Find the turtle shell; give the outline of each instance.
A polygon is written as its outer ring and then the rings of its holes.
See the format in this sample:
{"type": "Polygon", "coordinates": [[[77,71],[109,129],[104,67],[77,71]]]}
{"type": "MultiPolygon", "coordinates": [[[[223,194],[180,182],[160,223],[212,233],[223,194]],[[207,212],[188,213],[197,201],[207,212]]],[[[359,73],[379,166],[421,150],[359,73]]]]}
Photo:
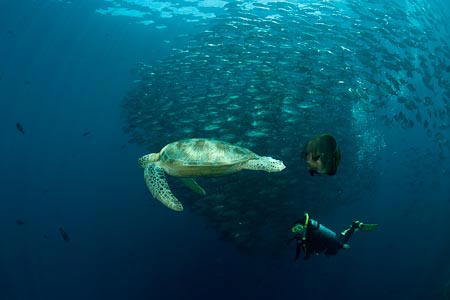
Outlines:
{"type": "Polygon", "coordinates": [[[167,166],[170,165],[170,168],[186,166],[208,167],[221,166],[226,166],[238,164],[245,162],[258,156],[250,150],[221,141],[205,139],[187,139],[168,144],[160,151],[160,162],[167,166]]]}
{"type": "Polygon", "coordinates": [[[159,165],[169,174],[173,176],[184,177],[211,176],[217,176],[224,175],[236,172],[242,169],[242,165],[249,160],[259,156],[247,149],[224,142],[215,140],[203,139],[187,139],[169,144],[161,150],[159,165]]]}

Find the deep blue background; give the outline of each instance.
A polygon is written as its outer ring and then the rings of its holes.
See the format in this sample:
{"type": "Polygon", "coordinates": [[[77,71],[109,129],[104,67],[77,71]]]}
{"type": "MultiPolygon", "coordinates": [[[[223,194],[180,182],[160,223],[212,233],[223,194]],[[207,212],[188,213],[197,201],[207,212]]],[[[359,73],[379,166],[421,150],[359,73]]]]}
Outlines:
{"type": "Polygon", "coordinates": [[[204,220],[187,212],[181,214],[170,211],[151,198],[144,183],[136,158],[149,151],[127,143],[127,137],[122,131],[121,102],[136,75],[133,71],[138,61],[149,61],[165,56],[173,45],[162,42],[190,29],[174,28],[167,34],[130,23],[127,18],[110,18],[95,13],[96,1],[78,1],[69,5],[51,1],[3,1],[0,6],[0,166],[2,171],[0,213],[0,299],[193,299],[268,298],[340,299],[439,299],[443,283],[450,278],[450,227],[449,176],[441,171],[441,164],[449,164],[435,157],[434,146],[419,129],[408,131],[391,129],[386,132],[387,149],[376,158],[381,175],[373,178],[381,188],[378,193],[319,218],[332,228],[341,229],[357,218],[381,224],[379,230],[371,233],[357,233],[351,243],[351,249],[333,258],[318,257],[306,262],[292,263],[293,248],[287,248],[284,256],[275,258],[243,256],[231,246],[218,239],[218,234],[207,226],[204,220]],[[67,244],[59,236],[58,227],[63,227],[71,237],[67,244]],[[25,135],[20,134],[15,127],[16,121],[24,125],[25,135]],[[17,218],[26,222],[21,226],[16,224],[17,218]]]}

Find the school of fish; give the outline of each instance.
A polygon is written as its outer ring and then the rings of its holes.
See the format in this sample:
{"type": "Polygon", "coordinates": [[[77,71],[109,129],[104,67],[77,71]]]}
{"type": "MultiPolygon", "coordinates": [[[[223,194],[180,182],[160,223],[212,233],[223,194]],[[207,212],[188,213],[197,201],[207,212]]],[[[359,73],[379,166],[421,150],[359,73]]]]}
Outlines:
{"type": "MultiPolygon", "coordinates": [[[[243,172],[202,182],[207,194],[201,198],[185,193],[183,200],[193,213],[201,215],[229,241],[244,251],[272,253],[283,249],[288,227],[305,210],[315,212],[328,210],[348,202],[360,200],[376,186],[373,179],[358,175],[374,167],[372,158],[385,145],[380,124],[387,127],[398,126],[407,130],[422,130],[436,145],[440,159],[446,159],[450,151],[449,136],[450,118],[450,47],[448,39],[449,27],[433,2],[414,0],[386,2],[348,0],[344,1],[291,1],[233,1],[224,6],[225,13],[211,20],[207,28],[191,38],[183,48],[173,49],[172,54],[152,65],[141,63],[139,67],[140,78],[124,99],[123,112],[130,141],[153,151],[173,141],[197,137],[221,140],[284,160],[287,170],[270,176],[243,172]],[[301,158],[302,148],[310,138],[325,132],[333,135],[341,146],[342,156],[341,165],[348,164],[336,177],[325,178],[310,177],[301,158]],[[359,188],[354,190],[355,179],[359,188]],[[343,193],[347,189],[353,193],[343,193]]],[[[184,187],[172,185],[181,191],[184,187]]]]}

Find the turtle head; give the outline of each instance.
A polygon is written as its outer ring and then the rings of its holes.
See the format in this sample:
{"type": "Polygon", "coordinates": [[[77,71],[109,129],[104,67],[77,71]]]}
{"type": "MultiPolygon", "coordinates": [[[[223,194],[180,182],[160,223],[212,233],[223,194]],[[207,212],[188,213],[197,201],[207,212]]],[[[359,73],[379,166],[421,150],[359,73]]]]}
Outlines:
{"type": "Polygon", "coordinates": [[[257,160],[263,167],[261,169],[267,172],[279,172],[285,169],[286,167],[282,161],[280,160],[275,159],[271,157],[262,157],[257,160]]]}
{"type": "Polygon", "coordinates": [[[138,161],[141,167],[144,168],[145,168],[147,164],[155,162],[159,160],[159,153],[153,153],[145,155],[141,157],[140,157],[138,161]]]}
{"type": "Polygon", "coordinates": [[[273,172],[278,172],[284,170],[286,167],[283,162],[283,161],[270,158],[270,165],[272,168],[273,172]]]}

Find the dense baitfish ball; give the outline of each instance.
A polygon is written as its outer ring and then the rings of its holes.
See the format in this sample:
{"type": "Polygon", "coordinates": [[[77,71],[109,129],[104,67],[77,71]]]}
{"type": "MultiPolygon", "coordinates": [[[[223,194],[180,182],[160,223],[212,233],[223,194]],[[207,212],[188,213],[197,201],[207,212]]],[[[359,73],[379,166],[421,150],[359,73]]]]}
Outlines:
{"type": "Polygon", "coordinates": [[[201,182],[209,192],[204,202],[188,195],[183,200],[193,213],[204,216],[223,238],[246,252],[271,252],[282,251],[289,227],[302,211],[323,212],[366,197],[377,186],[362,174],[375,168],[372,160],[386,145],[381,125],[408,130],[420,130],[436,142],[440,157],[444,158],[449,154],[450,102],[450,76],[447,63],[450,59],[450,49],[441,12],[431,3],[424,7],[413,0],[395,0],[385,4],[374,1],[333,1],[272,2],[254,3],[236,0],[225,5],[225,13],[213,19],[205,30],[191,37],[185,45],[153,65],[142,63],[139,68],[140,79],[130,91],[123,103],[123,112],[130,141],[151,150],[174,141],[200,136],[223,141],[283,160],[287,167],[285,171],[267,177],[245,171],[201,182]],[[307,144],[310,132],[331,132],[340,137],[339,144],[348,149],[341,163],[347,166],[339,169],[340,176],[316,178],[304,173],[304,162],[299,156],[298,145],[307,144]],[[360,188],[344,198],[338,191],[353,188],[356,179],[360,188]]]}

